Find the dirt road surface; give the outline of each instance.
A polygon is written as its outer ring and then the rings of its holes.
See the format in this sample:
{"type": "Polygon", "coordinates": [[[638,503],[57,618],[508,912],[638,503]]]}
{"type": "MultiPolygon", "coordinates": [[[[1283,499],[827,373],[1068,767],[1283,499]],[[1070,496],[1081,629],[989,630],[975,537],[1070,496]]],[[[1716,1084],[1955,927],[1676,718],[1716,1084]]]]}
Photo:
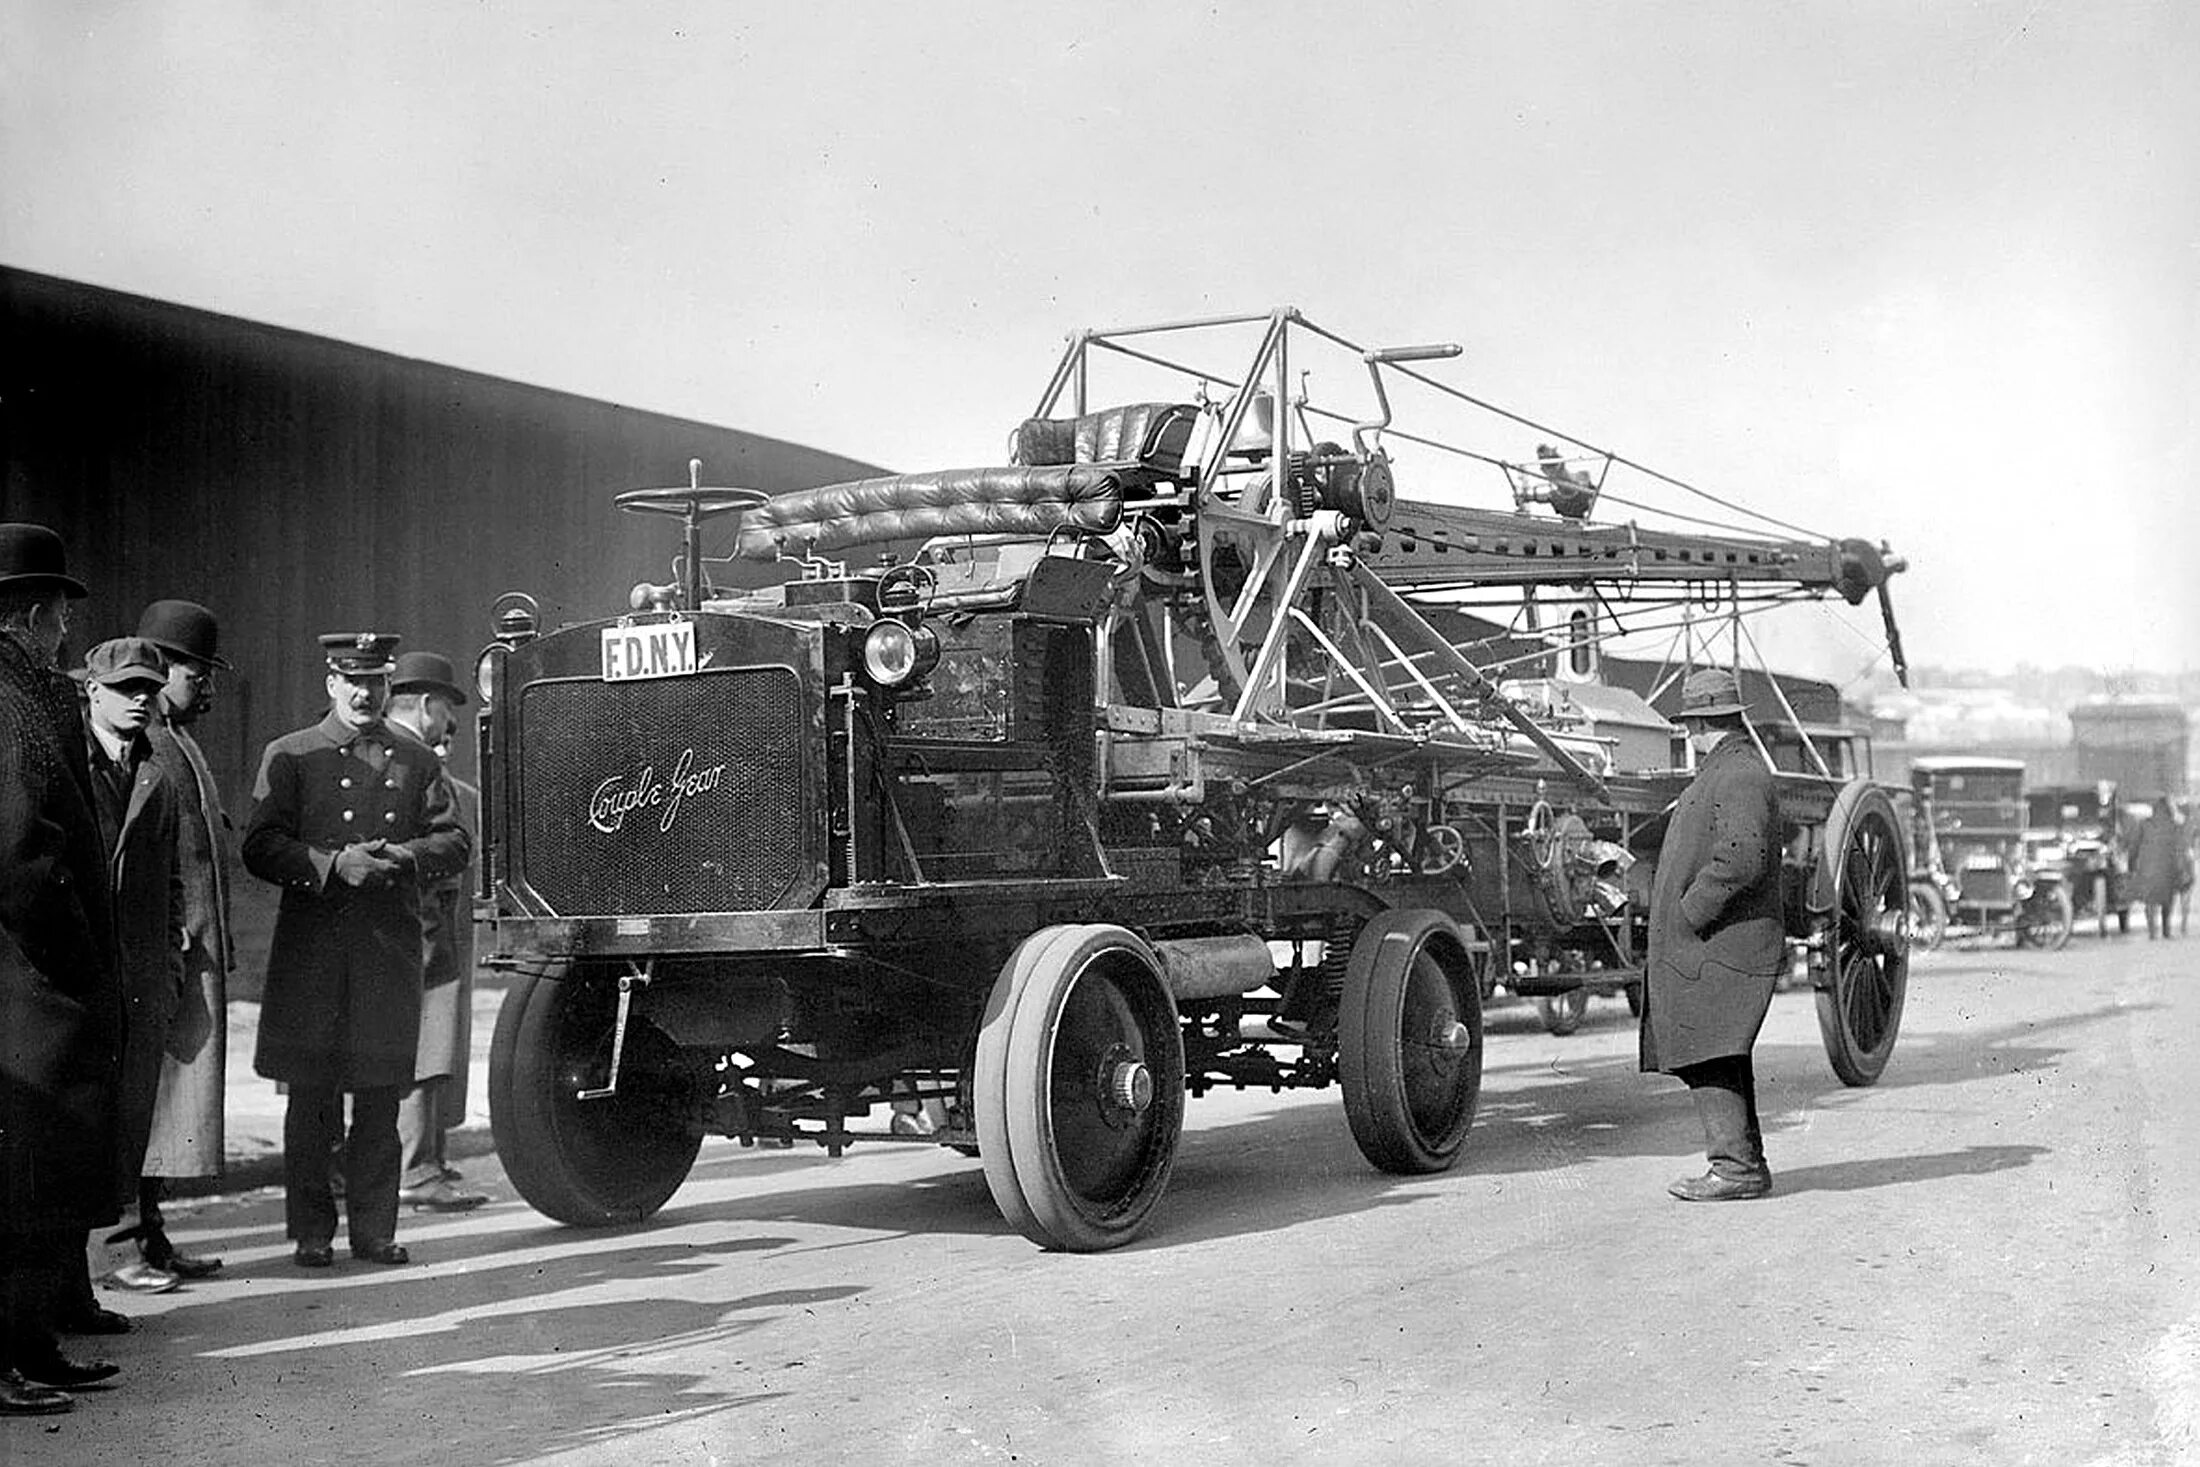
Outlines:
{"type": "Polygon", "coordinates": [[[1196,1101],[1171,1190],[1148,1238],[1107,1256],[1050,1256],[1012,1234],[994,1213],[977,1164],[933,1147],[866,1146],[841,1159],[709,1142],[692,1180],[649,1226],[595,1234],[552,1227],[517,1200],[490,1158],[467,1165],[500,1199],[476,1215],[406,1219],[414,1266],[301,1273],[290,1264],[278,1195],[266,1190],[187,1203],[178,1243],[229,1260],[221,1280],[122,1304],[141,1327],[103,1346],[125,1373],[66,1417],[0,1422],[0,1463],[412,1464],[1039,1463],[2083,1464],[2149,1467],[2200,1461],[2200,943],[2080,939],[2058,954],[1983,947],[1920,959],[1899,1051],[1877,1088],[1846,1090],[1826,1066],[1808,992],[1780,995],[1757,1056],[1776,1195],[1759,1203],[1690,1207],[1667,1199],[1663,1184],[1701,1166],[1691,1110],[1677,1083],[1635,1073],[1633,1024],[1616,1000],[1599,1001],[1579,1035],[1550,1038],[1524,1004],[1493,1007],[1483,1110],[1460,1167],[1443,1177],[1398,1180],[1369,1170],[1351,1143],[1336,1094],[1228,1094],[1196,1101]]]}

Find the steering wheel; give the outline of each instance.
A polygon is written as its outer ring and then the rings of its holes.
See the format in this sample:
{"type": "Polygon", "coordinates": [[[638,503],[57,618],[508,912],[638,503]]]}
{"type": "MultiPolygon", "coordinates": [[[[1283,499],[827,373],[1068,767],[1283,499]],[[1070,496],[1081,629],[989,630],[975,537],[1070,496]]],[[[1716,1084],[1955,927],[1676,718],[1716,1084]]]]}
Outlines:
{"type": "Polygon", "coordinates": [[[731,487],[682,486],[631,490],[617,494],[613,500],[619,509],[630,513],[662,515],[687,520],[703,521],[732,513],[744,512],[766,502],[770,496],[759,490],[731,487]]]}

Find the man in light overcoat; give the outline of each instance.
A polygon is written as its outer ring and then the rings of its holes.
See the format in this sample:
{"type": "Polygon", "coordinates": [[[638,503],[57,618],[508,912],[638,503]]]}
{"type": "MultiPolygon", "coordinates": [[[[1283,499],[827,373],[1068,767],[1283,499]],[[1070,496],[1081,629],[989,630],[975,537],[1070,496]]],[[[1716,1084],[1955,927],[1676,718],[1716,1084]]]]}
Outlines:
{"type": "Polygon", "coordinates": [[[230,824],[205,754],[190,730],[214,704],[217,674],[230,666],[218,653],[218,625],[208,608],[186,600],[159,600],[146,607],[136,634],[162,649],[170,668],[157,719],[148,732],[156,762],[176,793],[178,805],[178,868],[184,891],[182,950],[185,973],[180,1005],[171,1024],[139,1190],[141,1256],[147,1264],[185,1279],[206,1278],[220,1269],[222,1260],[180,1253],[166,1236],[160,1205],[166,1179],[218,1177],[223,1170],[228,976],[235,962],[228,915],[231,872],[230,824]]]}
{"type": "MultiPolygon", "coordinates": [[[[421,1211],[466,1212],[489,1201],[486,1193],[463,1187],[446,1154],[446,1133],[464,1119],[471,1050],[474,952],[471,885],[462,875],[422,885],[423,1004],[413,1086],[400,1104],[398,1122],[403,1151],[400,1200],[421,1211]]],[[[452,775],[444,758],[456,721],[455,710],[468,702],[449,660],[436,652],[414,651],[399,655],[393,675],[389,725],[416,737],[437,756],[469,840],[478,832],[478,792],[452,775]]]]}

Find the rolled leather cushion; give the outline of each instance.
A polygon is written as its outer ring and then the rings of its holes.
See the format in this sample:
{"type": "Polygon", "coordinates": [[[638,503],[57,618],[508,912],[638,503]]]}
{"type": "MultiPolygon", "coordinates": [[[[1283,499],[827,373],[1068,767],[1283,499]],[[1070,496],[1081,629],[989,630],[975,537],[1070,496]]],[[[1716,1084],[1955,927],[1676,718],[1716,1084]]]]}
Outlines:
{"type": "Polygon", "coordinates": [[[740,523],[735,552],[742,559],[765,561],[884,542],[968,534],[1046,535],[1065,525],[1101,534],[1114,529],[1121,516],[1127,477],[1136,471],[1112,465],[1070,464],[977,468],[889,476],[821,486],[778,495],[747,513],[740,523]]]}

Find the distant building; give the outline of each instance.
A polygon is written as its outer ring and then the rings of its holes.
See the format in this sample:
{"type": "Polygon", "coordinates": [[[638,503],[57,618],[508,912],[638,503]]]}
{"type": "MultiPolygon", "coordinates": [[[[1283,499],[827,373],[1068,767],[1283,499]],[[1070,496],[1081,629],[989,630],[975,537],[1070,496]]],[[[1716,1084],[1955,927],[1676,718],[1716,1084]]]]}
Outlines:
{"type": "Polygon", "coordinates": [[[2192,721],[2186,709],[2173,699],[2163,697],[2125,696],[2090,699],[2072,709],[2070,715],[2081,781],[2113,780],[2127,798],[2146,799],[2158,794],[2183,794],[2189,791],[2189,755],[2192,721]]]}

